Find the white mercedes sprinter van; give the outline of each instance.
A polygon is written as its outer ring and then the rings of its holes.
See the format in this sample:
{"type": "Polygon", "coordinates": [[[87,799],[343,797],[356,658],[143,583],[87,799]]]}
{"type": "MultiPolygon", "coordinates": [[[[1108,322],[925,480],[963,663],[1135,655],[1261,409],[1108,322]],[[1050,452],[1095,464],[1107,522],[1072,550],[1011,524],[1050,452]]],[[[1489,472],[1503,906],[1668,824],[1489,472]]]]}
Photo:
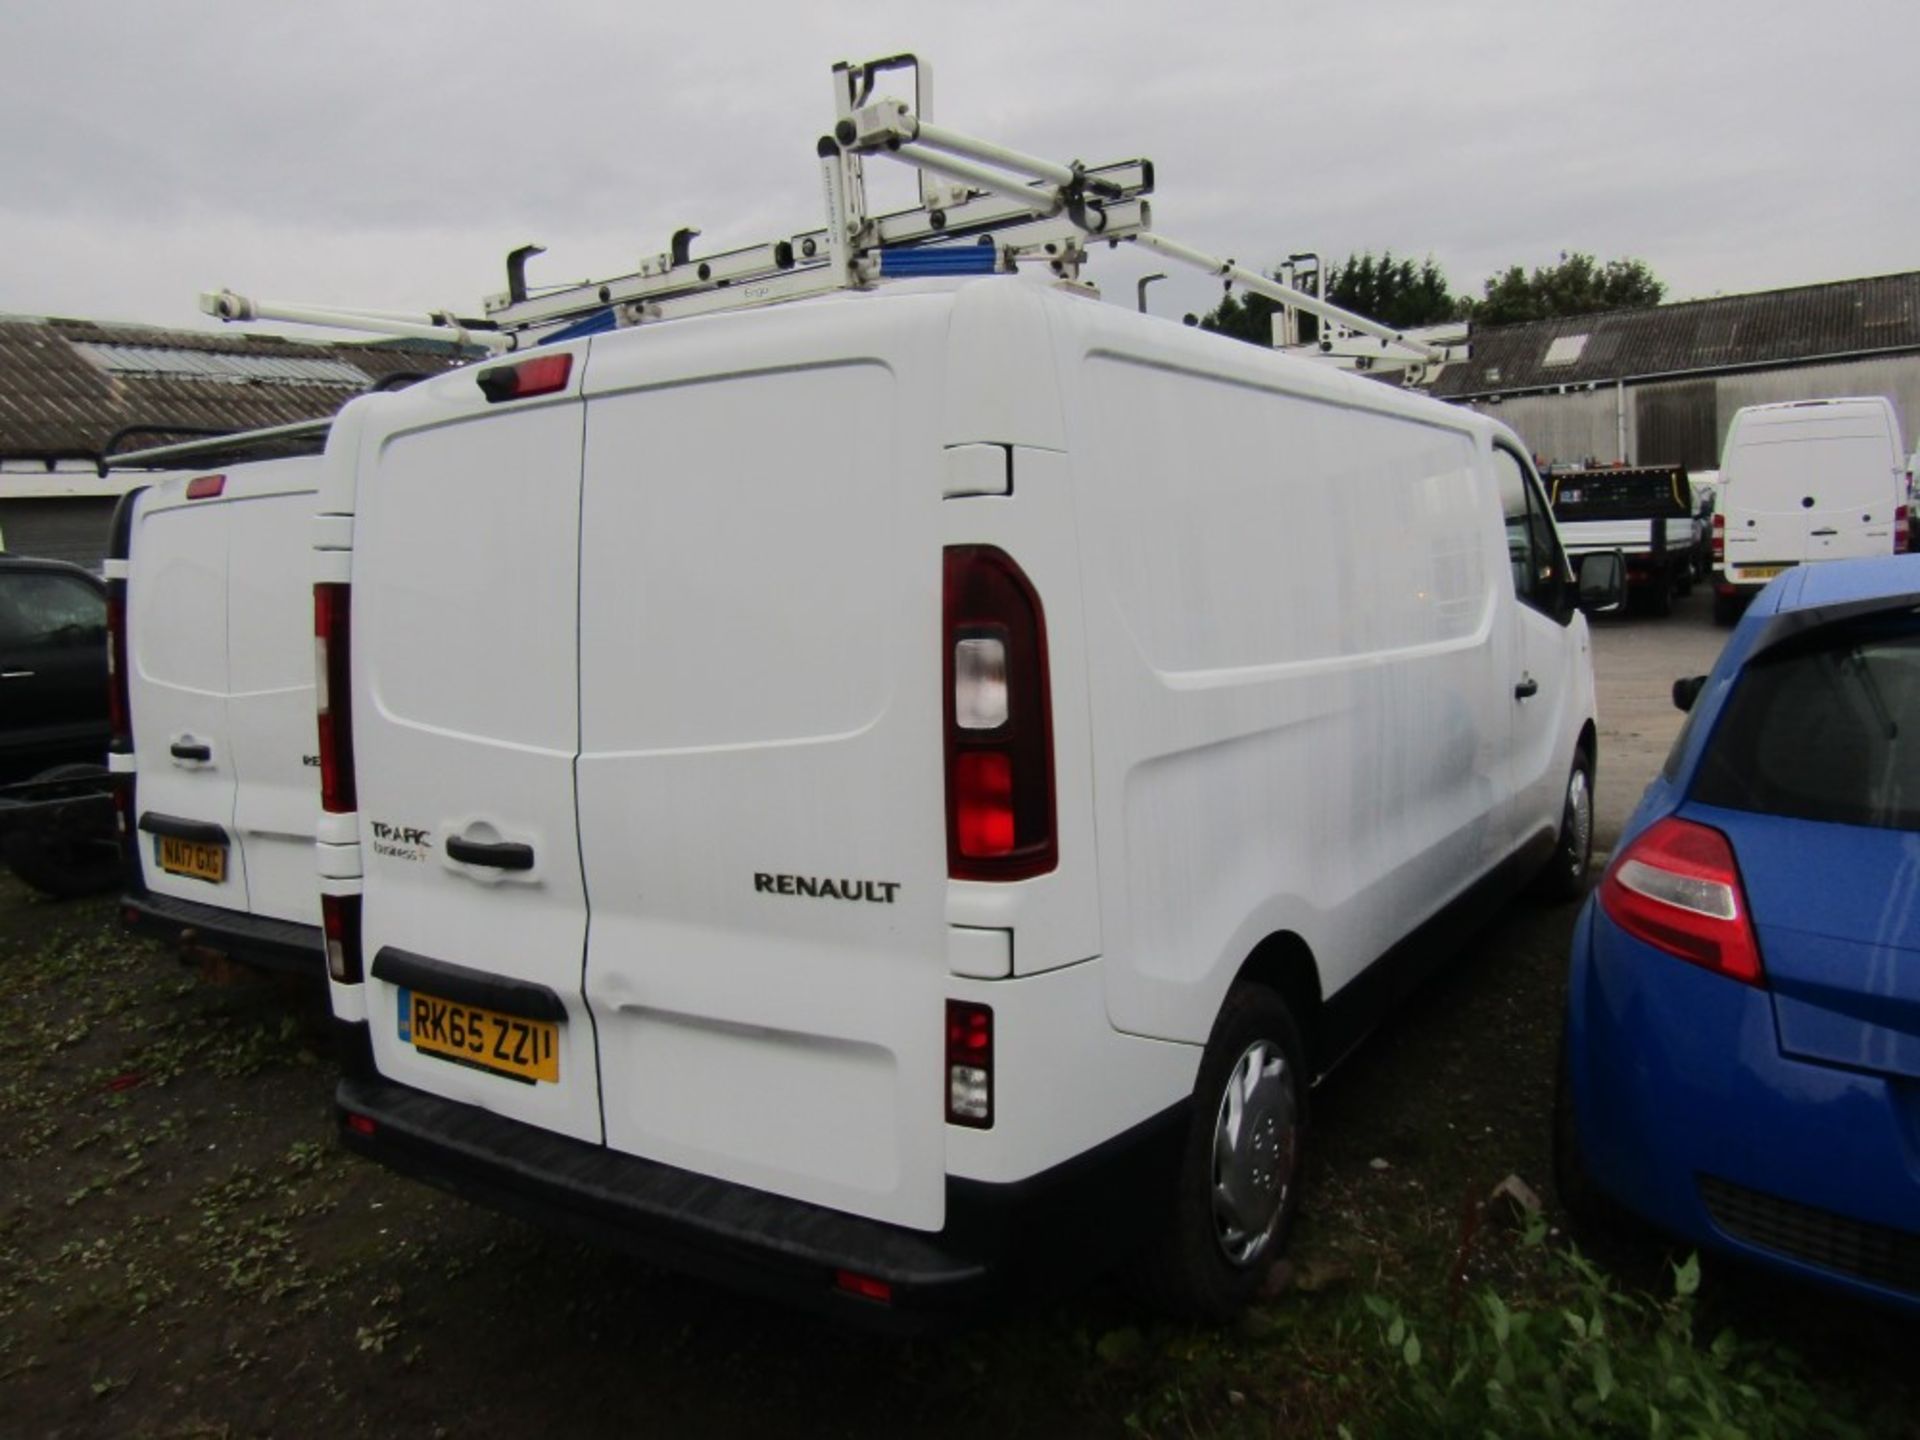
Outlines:
{"type": "Polygon", "coordinates": [[[1735,412],[1725,440],[1714,530],[1716,567],[1714,614],[1717,624],[1732,625],[1759,589],[1784,570],[1798,564],[1905,551],[1908,542],[1904,452],[1898,419],[1886,396],[1751,405],[1735,412]]]}
{"type": "Polygon", "coordinates": [[[1452,928],[1541,874],[1564,894],[1581,887],[1590,844],[1596,733],[1588,635],[1540,484],[1511,432],[1474,413],[1014,277],[925,283],[615,331],[351,403],[330,435],[315,526],[323,800],[319,847],[333,1006],[353,1039],[338,1109],[349,1147],[489,1205],[562,1222],[697,1273],[906,1325],[1020,1282],[1124,1258],[1145,1242],[1164,1297],[1185,1314],[1229,1314],[1277,1257],[1296,1204],[1309,1086],[1375,1019],[1452,928]]]}
{"type": "Polygon", "coordinates": [[[308,572],[319,456],[250,461],[218,473],[175,476],[130,490],[117,512],[108,564],[117,714],[110,766],[122,779],[122,812],[129,845],[124,916],[135,929],[260,966],[320,977],[324,962],[313,848],[319,798],[308,572]]]}

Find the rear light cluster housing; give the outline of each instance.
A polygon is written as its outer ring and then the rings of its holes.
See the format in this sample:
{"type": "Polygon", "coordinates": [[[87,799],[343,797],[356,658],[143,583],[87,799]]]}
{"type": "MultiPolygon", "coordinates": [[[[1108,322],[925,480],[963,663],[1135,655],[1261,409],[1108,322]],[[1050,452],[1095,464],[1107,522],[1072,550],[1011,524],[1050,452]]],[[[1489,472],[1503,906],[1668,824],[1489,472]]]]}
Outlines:
{"type": "Polygon", "coordinates": [[[349,814],[356,809],[350,694],[350,585],[322,581],[314,586],[316,699],[323,810],[333,814],[349,814]]]}
{"type": "Polygon", "coordinates": [[[945,705],[944,713],[949,874],[954,879],[1004,881],[1024,879],[1053,870],[1058,863],[1045,617],[1036,591],[1018,565],[997,547],[949,546],[944,565],[945,705]]]}
{"type": "Polygon", "coordinates": [[[323,894],[321,898],[323,929],[329,977],[334,981],[343,984],[359,984],[363,978],[362,953],[362,896],[323,894]]]}
{"type": "Polygon", "coordinates": [[[951,1124],[981,1129],[993,1127],[993,1012],[990,1006],[971,1001],[948,1000],[946,1008],[946,1050],[948,1085],[946,1117],[951,1124]]]}
{"type": "Polygon", "coordinates": [[[1669,815],[1641,834],[1610,863],[1599,889],[1599,904],[1610,919],[1628,934],[1664,952],[1744,984],[1765,987],[1765,973],[1736,858],[1728,838],[1717,829],[1669,815]]]}

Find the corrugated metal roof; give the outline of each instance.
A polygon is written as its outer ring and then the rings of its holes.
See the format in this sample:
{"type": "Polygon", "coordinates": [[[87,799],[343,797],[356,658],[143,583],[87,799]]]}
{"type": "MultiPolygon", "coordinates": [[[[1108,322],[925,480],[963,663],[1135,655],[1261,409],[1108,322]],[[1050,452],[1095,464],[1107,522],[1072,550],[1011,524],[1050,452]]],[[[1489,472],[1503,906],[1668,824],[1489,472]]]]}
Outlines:
{"type": "Polygon", "coordinates": [[[1474,330],[1468,360],[1447,365],[1427,388],[1429,394],[1448,399],[1694,373],[1887,351],[1920,350],[1920,271],[1893,275],[1474,330]],[[1588,336],[1573,362],[1548,364],[1571,350],[1573,337],[1588,336]]]}
{"type": "Polygon", "coordinates": [[[151,427],[121,449],[141,448],[199,432],[262,428],[331,416],[352,395],[402,373],[436,373],[457,362],[448,352],[404,345],[306,342],[268,335],[186,331],[55,318],[0,316],[0,459],[96,457],[113,434],[130,425],[151,427]]]}

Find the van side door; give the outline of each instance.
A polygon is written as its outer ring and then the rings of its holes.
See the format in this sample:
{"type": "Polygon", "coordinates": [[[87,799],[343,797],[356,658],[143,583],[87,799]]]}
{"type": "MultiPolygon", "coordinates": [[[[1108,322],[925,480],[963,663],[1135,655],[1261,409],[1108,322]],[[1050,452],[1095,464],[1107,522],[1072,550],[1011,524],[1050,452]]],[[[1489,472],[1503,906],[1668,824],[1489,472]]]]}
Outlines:
{"type": "Polygon", "coordinates": [[[1571,572],[1543,493],[1529,461],[1504,443],[1495,441],[1491,455],[1504,517],[1511,580],[1516,600],[1510,672],[1513,723],[1510,756],[1511,836],[1516,847],[1559,829],[1568,757],[1561,739],[1571,726],[1570,711],[1580,699],[1571,572]]]}

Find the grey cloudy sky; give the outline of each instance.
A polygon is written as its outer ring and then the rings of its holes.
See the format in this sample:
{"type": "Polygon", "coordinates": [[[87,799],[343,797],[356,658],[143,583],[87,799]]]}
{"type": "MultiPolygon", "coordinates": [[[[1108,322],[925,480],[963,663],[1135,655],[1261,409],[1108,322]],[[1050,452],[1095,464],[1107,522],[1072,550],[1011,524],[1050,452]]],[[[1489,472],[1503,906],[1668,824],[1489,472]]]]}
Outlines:
{"type": "MultiPolygon", "coordinates": [[[[196,293],[224,286],[283,301],[476,311],[480,296],[503,288],[502,256],[522,241],[546,243],[538,282],[621,274],[685,223],[703,228],[702,250],[787,235],[821,221],[813,141],[831,123],[830,63],[912,49],[934,60],[940,121],[1032,152],[1093,162],[1148,155],[1158,166],[1155,228],[1186,243],[1265,267],[1293,250],[1432,253],[1461,292],[1508,263],[1550,264],[1563,249],[1645,258],[1679,299],[1920,267],[1920,7],[1909,0],[1829,0],[1818,6],[1712,0],[1590,0],[1580,6],[1496,0],[1073,5],[1011,0],[940,4],[706,3],[660,6],[569,0],[316,0],[302,4],[3,0],[0,15],[0,311],[196,325],[196,293]]],[[[1208,308],[1218,286],[1194,276],[1154,292],[1161,312],[1208,308]]],[[[1159,265],[1129,255],[1094,274],[1114,288],[1159,265]]]]}

